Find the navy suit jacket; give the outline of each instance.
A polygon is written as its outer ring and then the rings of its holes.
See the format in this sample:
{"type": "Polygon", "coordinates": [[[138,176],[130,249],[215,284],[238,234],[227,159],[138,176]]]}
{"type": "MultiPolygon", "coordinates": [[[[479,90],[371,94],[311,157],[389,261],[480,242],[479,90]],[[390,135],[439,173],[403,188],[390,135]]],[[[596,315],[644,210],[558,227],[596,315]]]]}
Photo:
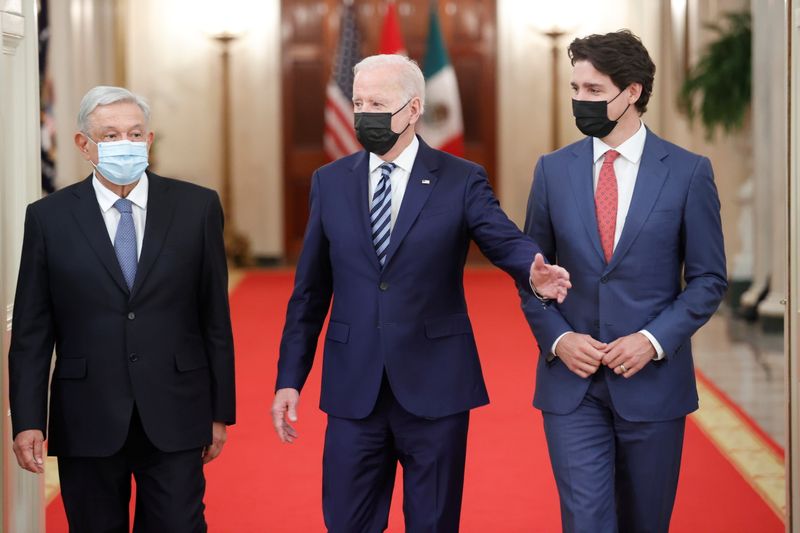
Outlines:
{"type": "Polygon", "coordinates": [[[529,199],[525,231],[538,242],[548,260],[559,264],[570,272],[573,286],[563,304],[544,305],[522,290],[522,307],[540,346],[534,405],[547,413],[566,414],[577,408],[587,391],[591,378],[584,379],[571,372],[558,358],[548,358],[553,342],[567,330],[590,335],[604,343],[646,328],[666,351],[663,360],[651,362],[629,380],[607,372],[608,387],[617,412],[629,421],[656,421],[682,417],[698,407],[690,338],[715,312],[727,288],[726,265],[720,217],[720,205],[709,160],[665,141],[648,131],[629,212],[619,241],[608,264],[604,259],[596,222],[593,186],[593,142],[591,137],[539,158],[529,199]]]}
{"type": "Polygon", "coordinates": [[[276,388],[302,388],[313,362],[318,337],[333,298],[329,324],[325,337],[321,400],[321,410],[338,417],[357,419],[368,416],[375,405],[385,368],[394,395],[406,410],[418,416],[434,418],[459,413],[489,402],[464,296],[463,271],[471,239],[494,264],[508,272],[518,283],[527,283],[530,265],[539,248],[505,216],[493,194],[483,169],[478,165],[431,148],[421,141],[390,241],[385,267],[381,269],[371,239],[368,188],[368,153],[361,151],[318,169],[312,177],[309,218],[281,343],[276,388]]]}
{"type": "Polygon", "coordinates": [[[129,290],[123,276],[90,177],[28,205],[13,317],[9,364],[11,414],[14,434],[30,429],[45,430],[51,359],[55,346],[56,358],[49,394],[50,401],[48,454],[63,456],[102,457],[114,454],[125,444],[135,403],[147,436],[160,450],[169,452],[197,448],[212,442],[212,421],[235,422],[234,358],[227,288],[227,270],[222,232],[223,218],[218,196],[211,190],[148,172],[149,188],[145,231],[134,286],[129,290]]]}

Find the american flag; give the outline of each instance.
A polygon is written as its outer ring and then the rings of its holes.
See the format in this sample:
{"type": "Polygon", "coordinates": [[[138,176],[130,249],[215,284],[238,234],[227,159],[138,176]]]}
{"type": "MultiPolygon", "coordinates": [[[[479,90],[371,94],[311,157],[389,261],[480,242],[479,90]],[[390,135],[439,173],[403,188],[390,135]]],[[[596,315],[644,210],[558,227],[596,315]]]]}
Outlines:
{"type": "Polygon", "coordinates": [[[343,6],[340,28],[340,37],[334,61],[332,76],[328,83],[326,90],[324,145],[324,152],[332,161],[360,150],[361,147],[356,138],[353,124],[354,120],[352,103],[353,69],[360,59],[360,51],[361,41],[356,22],[356,15],[354,7],[350,1],[343,6]]]}

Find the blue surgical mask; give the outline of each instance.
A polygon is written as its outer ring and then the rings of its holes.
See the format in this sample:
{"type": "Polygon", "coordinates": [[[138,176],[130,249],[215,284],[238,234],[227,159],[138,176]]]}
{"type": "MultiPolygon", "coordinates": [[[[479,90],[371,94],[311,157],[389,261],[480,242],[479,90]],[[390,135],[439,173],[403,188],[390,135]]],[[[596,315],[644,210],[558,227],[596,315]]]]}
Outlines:
{"type": "Polygon", "coordinates": [[[139,180],[148,165],[148,151],[146,142],[133,142],[125,140],[97,143],[88,136],[87,137],[98,146],[98,164],[93,166],[107,179],[114,184],[122,186],[129,185],[139,180]]]}

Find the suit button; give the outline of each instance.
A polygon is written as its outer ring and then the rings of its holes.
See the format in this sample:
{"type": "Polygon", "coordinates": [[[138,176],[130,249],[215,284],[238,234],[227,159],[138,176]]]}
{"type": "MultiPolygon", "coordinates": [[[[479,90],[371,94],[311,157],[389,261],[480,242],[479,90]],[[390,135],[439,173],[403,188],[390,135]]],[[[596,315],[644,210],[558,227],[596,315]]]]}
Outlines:
{"type": "Polygon", "coordinates": [[[127,316],[128,319],[130,320],[134,320],[136,316],[134,312],[129,312],[127,316]]]}
{"type": "Polygon", "coordinates": [[[380,283],[379,288],[382,291],[387,291],[389,287],[389,286],[388,282],[384,282],[386,281],[380,283]]]}
{"type": "Polygon", "coordinates": [[[603,283],[604,284],[608,282],[608,277],[606,276],[602,276],[600,280],[602,284],[603,283]]]}
{"type": "Polygon", "coordinates": [[[132,362],[136,362],[139,359],[137,354],[135,353],[131,353],[129,356],[129,360],[132,362]]]}

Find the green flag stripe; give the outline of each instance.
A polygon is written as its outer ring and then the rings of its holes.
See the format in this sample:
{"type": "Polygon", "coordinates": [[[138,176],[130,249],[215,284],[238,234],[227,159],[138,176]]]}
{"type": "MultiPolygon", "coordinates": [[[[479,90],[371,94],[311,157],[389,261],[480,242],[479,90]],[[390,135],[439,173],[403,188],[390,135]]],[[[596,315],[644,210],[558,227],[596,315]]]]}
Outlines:
{"type": "Polygon", "coordinates": [[[423,75],[427,79],[433,76],[450,63],[442,35],[437,12],[435,7],[431,7],[431,12],[429,26],[429,32],[427,42],[427,48],[423,63],[423,75]]]}

